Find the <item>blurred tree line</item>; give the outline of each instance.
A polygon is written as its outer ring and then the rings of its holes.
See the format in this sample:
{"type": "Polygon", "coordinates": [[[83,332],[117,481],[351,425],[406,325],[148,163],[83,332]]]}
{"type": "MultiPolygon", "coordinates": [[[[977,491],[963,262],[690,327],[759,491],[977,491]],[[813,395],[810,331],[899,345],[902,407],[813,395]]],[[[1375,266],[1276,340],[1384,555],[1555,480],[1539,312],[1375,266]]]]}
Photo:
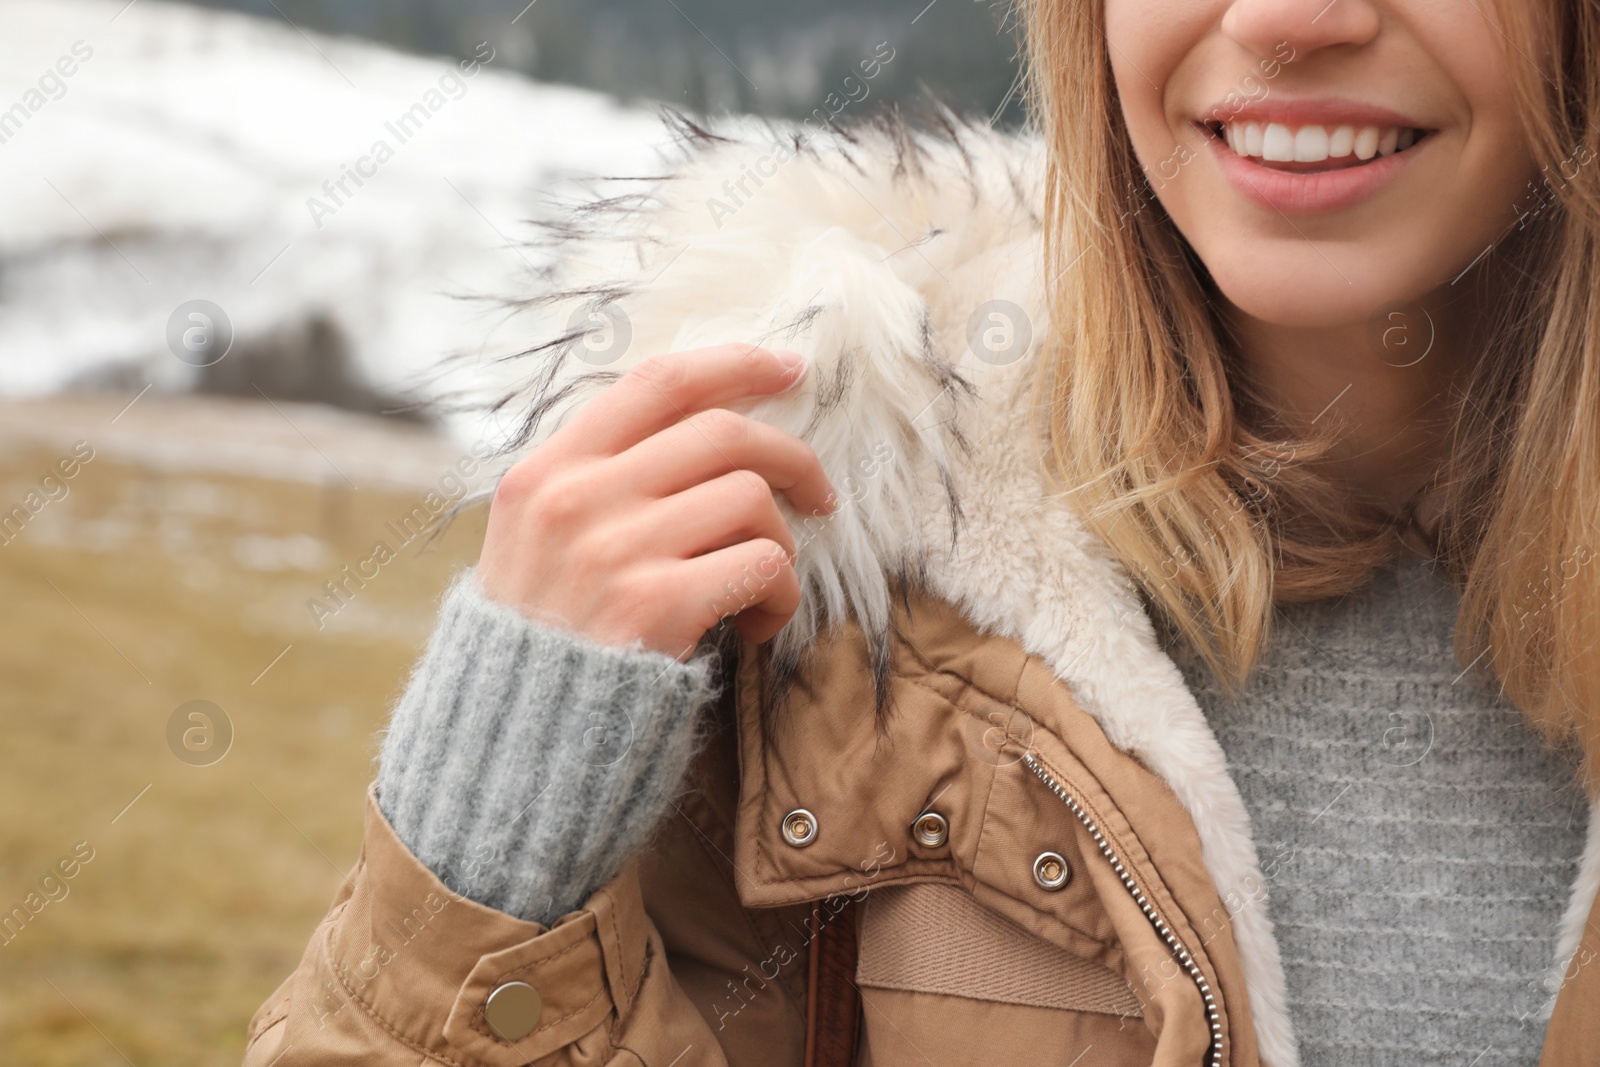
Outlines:
{"type": "Polygon", "coordinates": [[[539,79],[599,89],[627,101],[658,100],[697,112],[736,111],[798,118],[823,105],[829,93],[895,100],[914,105],[938,99],[961,111],[1012,125],[1023,116],[1016,79],[1019,41],[1009,0],[766,0],[323,0],[321,0],[197,0],[202,3],[274,18],[286,17],[305,28],[358,35],[418,53],[468,55],[479,41],[489,40],[497,50],[496,63],[539,79]],[[844,87],[875,55],[893,54],[866,86],[844,87]]]}

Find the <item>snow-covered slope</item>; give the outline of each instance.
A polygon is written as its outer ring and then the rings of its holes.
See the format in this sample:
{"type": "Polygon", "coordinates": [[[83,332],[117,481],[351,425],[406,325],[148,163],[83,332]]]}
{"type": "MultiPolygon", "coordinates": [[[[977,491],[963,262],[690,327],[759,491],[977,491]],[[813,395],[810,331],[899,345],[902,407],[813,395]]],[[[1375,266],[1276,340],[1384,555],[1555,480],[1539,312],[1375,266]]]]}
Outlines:
{"type": "Polygon", "coordinates": [[[487,312],[455,295],[520,291],[533,254],[515,247],[545,193],[573,175],[651,173],[667,135],[652,112],[625,109],[594,93],[538,84],[495,67],[499,52],[492,37],[468,60],[406,56],[358,40],[321,38],[288,24],[146,0],[4,0],[0,16],[0,392],[29,395],[117,366],[123,379],[181,389],[197,372],[168,351],[168,318],[186,300],[208,299],[226,311],[241,342],[324,315],[344,333],[360,375],[385,392],[397,392],[446,354],[471,347],[488,332],[487,312]]]}

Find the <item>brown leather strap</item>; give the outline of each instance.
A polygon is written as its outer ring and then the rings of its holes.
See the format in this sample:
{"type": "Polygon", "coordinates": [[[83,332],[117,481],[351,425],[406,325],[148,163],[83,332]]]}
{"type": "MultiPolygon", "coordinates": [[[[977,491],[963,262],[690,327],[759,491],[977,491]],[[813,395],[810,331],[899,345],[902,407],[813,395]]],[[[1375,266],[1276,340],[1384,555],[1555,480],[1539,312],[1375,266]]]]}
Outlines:
{"type": "Polygon", "coordinates": [[[814,904],[811,913],[812,936],[809,946],[809,965],[805,1067],[854,1067],[860,1030],[861,1006],[860,993],[855,981],[858,949],[857,912],[854,901],[846,896],[814,904]]]}

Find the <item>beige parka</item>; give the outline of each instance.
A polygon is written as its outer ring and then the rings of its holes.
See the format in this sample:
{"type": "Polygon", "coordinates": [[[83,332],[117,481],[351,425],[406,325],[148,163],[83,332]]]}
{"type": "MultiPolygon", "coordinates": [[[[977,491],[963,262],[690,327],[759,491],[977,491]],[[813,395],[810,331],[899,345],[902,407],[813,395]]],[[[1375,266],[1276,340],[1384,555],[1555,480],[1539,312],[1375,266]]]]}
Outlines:
{"type": "MultiPolygon", "coordinates": [[[[972,1064],[1294,1066],[1298,1063],[1266,901],[1272,874],[1260,867],[1241,799],[1203,715],[1155,637],[1133,582],[1040,475],[1038,430],[1026,416],[1031,357],[1048,324],[1041,261],[1042,146],[1030,137],[959,125],[921,135],[886,120],[842,135],[750,128],[725,136],[680,123],[687,153],[668,178],[565,216],[551,231],[554,295],[516,320],[511,346],[534,349],[526,406],[548,408],[541,433],[644,355],[739,340],[802,351],[814,371],[800,389],[748,411],[810,441],[846,504],[828,519],[794,519],[805,604],[764,656],[743,647],[714,714],[717,729],[651,846],[549,929],[458,898],[405,849],[368,793],[363,852],[295,970],[252,1020],[246,1067],[352,1064],[914,1067],[972,1064]],[[762,715],[763,694],[783,694],[775,715],[762,715]]],[[[1599,833],[1592,831],[1550,976],[1559,986],[1541,1067],[1600,1063],[1599,833]]]]}

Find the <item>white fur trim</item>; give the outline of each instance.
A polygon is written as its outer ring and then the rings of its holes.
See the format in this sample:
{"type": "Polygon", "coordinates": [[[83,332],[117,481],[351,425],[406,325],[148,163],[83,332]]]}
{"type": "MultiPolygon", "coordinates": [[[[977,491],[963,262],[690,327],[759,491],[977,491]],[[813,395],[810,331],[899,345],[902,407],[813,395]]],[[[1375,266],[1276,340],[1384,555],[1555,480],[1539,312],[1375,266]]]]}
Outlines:
{"type": "Polygon", "coordinates": [[[556,339],[585,304],[620,306],[633,328],[632,346],[617,361],[599,369],[569,355],[545,366],[553,377],[526,383],[530,397],[559,396],[537,441],[594,389],[587,372],[623,370],[646,355],[734,341],[796,349],[812,362],[811,378],[795,393],[747,411],[809,440],[838,489],[854,471],[857,497],[813,533],[797,525],[806,603],[778,640],[780,650],[796,651],[829,620],[854,612],[870,632],[886,624],[892,574],[916,572],[985,631],[1008,635],[1049,663],[1113,741],[1165,781],[1193,817],[1217,891],[1230,913],[1251,1001],[1261,1058],[1270,1067],[1298,1067],[1279,955],[1265,907],[1265,888],[1245,809],[1218,744],[1176,667],[1159,647],[1130,578],[1063,503],[1045,495],[1022,409],[1028,360],[997,367],[979,358],[967,340],[974,313],[990,299],[1011,301],[1038,338],[1048,329],[1041,264],[1042,147],[1038,141],[965,126],[935,138],[885,125],[794,154],[782,151],[779,133],[723,142],[698,137],[690,160],[649,193],[656,202],[602,211],[555,235],[564,262],[553,280],[564,294],[534,310],[533,336],[556,339]],[[754,170],[764,176],[734,206],[726,186],[754,170]]]}
{"type": "Polygon", "coordinates": [[[1561,923],[1556,953],[1557,959],[1546,980],[1546,991],[1551,995],[1546,1014],[1554,1005],[1554,998],[1558,993],[1580,943],[1593,908],[1600,893],[1600,800],[1589,807],[1586,843],[1578,870],[1561,923]]]}

